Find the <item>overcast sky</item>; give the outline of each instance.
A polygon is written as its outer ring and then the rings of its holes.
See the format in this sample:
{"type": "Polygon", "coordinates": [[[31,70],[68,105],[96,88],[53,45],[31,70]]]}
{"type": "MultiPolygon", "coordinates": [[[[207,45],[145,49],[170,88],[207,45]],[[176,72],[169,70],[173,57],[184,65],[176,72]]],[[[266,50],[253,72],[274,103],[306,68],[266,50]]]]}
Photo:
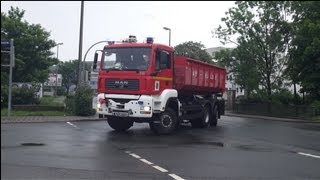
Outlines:
{"type": "MultiPolygon", "coordinates": [[[[230,8],[234,6],[234,1],[199,1],[189,2],[176,1],[152,2],[144,1],[130,2],[120,1],[116,2],[110,1],[84,1],[84,8],[83,57],[90,46],[99,41],[106,40],[122,40],[126,38],[130,35],[136,35],[138,40],[142,42],[148,37],[154,37],[156,43],[168,44],[169,32],[163,29],[164,26],[171,28],[171,45],[174,46],[187,41],[201,42],[206,48],[222,46],[218,39],[213,39],[211,31],[221,23],[221,18],[225,16],[225,12],[230,8]]],[[[1,12],[8,12],[10,6],[18,7],[26,11],[24,18],[30,23],[39,24],[51,33],[51,38],[58,43],[62,42],[64,44],[59,47],[59,59],[64,61],[78,58],[79,42],[80,12],[81,2],[75,1],[1,1],[1,12]]],[[[103,44],[95,46],[88,54],[86,61],[93,60],[94,49],[102,49],[103,44]]],[[[52,49],[56,56],[57,47],[52,49]]]]}

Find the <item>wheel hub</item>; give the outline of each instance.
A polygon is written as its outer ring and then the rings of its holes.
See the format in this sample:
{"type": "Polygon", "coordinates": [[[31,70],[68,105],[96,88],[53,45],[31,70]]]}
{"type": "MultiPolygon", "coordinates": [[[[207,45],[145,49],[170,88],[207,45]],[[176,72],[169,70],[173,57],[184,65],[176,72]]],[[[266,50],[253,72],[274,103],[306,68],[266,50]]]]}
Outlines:
{"type": "Polygon", "coordinates": [[[171,127],[172,123],[172,120],[170,116],[166,115],[164,115],[163,117],[162,115],[161,122],[164,127],[171,127]]]}

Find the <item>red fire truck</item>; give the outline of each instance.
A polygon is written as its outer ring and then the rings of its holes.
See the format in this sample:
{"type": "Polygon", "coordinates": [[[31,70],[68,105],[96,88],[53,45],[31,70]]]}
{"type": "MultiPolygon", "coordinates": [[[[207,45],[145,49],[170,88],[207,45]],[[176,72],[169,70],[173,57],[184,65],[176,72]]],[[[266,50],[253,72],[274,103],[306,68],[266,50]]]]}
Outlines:
{"type": "MultiPolygon", "coordinates": [[[[128,40],[120,42],[109,42],[102,51],[98,80],[97,112],[100,118],[106,118],[109,125],[116,131],[126,131],[132,126],[134,122],[145,123],[149,123],[151,130],[159,134],[167,134],[171,133],[178,128],[181,123],[191,123],[192,127],[203,128],[210,126],[216,126],[218,118],[224,114],[224,102],[222,95],[225,90],[225,83],[226,71],[224,68],[186,57],[179,57],[174,55],[174,51],[172,47],[160,44],[154,43],[152,38],[147,38],[146,42],[142,43],[137,43],[135,36],[131,36],[128,40]]],[[[96,53],[94,59],[94,69],[97,68],[98,53],[96,53]]]]}

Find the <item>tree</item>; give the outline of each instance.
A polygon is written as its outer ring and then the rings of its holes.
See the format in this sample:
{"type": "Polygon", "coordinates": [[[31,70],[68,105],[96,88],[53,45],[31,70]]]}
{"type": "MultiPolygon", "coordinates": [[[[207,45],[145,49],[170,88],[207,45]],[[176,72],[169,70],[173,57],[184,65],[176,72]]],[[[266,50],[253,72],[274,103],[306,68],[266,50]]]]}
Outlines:
{"type": "Polygon", "coordinates": [[[320,2],[316,1],[296,1],[291,4],[293,15],[294,32],[293,37],[290,48],[290,60],[288,70],[289,74],[291,78],[294,82],[300,82],[303,88],[303,91],[311,94],[311,96],[317,98],[315,99],[320,99],[320,15],[319,11],[320,7],[320,2]]]}
{"type": "Polygon", "coordinates": [[[244,89],[247,97],[250,97],[251,92],[258,89],[259,80],[259,76],[256,68],[253,65],[254,61],[249,53],[248,55],[245,48],[244,50],[245,44],[234,49],[227,49],[219,50],[221,51],[215,53],[215,57],[214,58],[218,60],[218,64],[225,67],[228,67],[228,73],[232,73],[234,77],[234,82],[244,89]]]}
{"type": "MultiPolygon", "coordinates": [[[[49,71],[48,72],[48,67],[58,62],[57,58],[52,58],[53,52],[49,51],[57,44],[49,38],[51,34],[45,30],[40,24],[30,24],[26,21],[23,18],[25,11],[18,8],[11,7],[11,8],[8,12],[8,14],[1,12],[1,39],[14,39],[15,51],[15,58],[16,56],[15,66],[13,70],[13,82],[44,82],[47,80],[49,71]]],[[[7,82],[7,78],[4,74],[8,74],[8,68],[1,67],[1,72],[5,73],[1,75],[2,81],[7,82]]]]}
{"type": "Polygon", "coordinates": [[[232,42],[238,45],[235,55],[234,61],[235,61],[233,69],[240,74],[241,80],[245,81],[244,77],[248,74],[246,66],[251,66],[249,72],[253,72],[257,79],[247,84],[250,84],[257,81],[265,89],[270,101],[271,99],[272,90],[276,89],[282,85],[284,66],[287,62],[286,55],[290,38],[291,26],[287,19],[288,9],[288,3],[281,1],[236,1],[236,7],[230,8],[226,15],[222,20],[225,24],[225,27],[219,26],[215,31],[215,35],[222,40],[223,43],[227,43],[232,42]],[[233,35],[238,35],[236,42],[230,40],[233,35]]]}
{"type": "Polygon", "coordinates": [[[175,53],[176,55],[181,56],[185,56],[191,58],[200,60],[205,62],[212,63],[213,63],[211,55],[204,49],[206,47],[202,44],[197,42],[189,41],[178,45],[174,47],[175,53]]]}
{"type": "Polygon", "coordinates": [[[72,84],[76,84],[77,80],[76,72],[78,61],[79,60],[69,60],[71,61],[64,62],[60,62],[58,65],[58,74],[59,72],[62,76],[62,85],[66,88],[67,92],[67,96],[69,94],[69,90],[72,84]]]}

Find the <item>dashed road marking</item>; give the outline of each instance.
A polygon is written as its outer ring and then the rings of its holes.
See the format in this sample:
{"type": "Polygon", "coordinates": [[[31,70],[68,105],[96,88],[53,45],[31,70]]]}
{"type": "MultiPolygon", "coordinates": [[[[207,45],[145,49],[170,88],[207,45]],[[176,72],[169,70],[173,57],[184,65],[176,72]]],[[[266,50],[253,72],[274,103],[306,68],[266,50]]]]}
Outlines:
{"type": "Polygon", "coordinates": [[[298,152],[298,154],[311,157],[315,158],[319,158],[320,160],[320,156],[310,154],[306,153],[298,152]]]}
{"type": "Polygon", "coordinates": [[[68,122],[66,123],[76,128],[78,128],[78,127],[70,122],[68,122]]]}
{"type": "Polygon", "coordinates": [[[133,153],[128,154],[138,159],[142,158],[141,157],[133,153]]]}
{"type": "Polygon", "coordinates": [[[169,176],[176,180],[186,180],[175,174],[171,174],[173,173],[169,174],[168,172],[169,171],[165,169],[159,166],[158,166],[151,162],[147,160],[136,154],[131,152],[132,151],[123,151],[133,157],[138,159],[146,164],[147,164],[160,171],[166,173],[168,173],[169,176]]]}
{"type": "Polygon", "coordinates": [[[145,159],[140,159],[141,161],[149,165],[152,165],[153,163],[145,159]]]}
{"type": "Polygon", "coordinates": [[[155,165],[156,166],[151,166],[158,170],[162,172],[167,172],[169,171],[159,166],[155,165]]]}
{"type": "Polygon", "coordinates": [[[177,175],[173,174],[167,174],[176,180],[186,180],[177,175]]]}

